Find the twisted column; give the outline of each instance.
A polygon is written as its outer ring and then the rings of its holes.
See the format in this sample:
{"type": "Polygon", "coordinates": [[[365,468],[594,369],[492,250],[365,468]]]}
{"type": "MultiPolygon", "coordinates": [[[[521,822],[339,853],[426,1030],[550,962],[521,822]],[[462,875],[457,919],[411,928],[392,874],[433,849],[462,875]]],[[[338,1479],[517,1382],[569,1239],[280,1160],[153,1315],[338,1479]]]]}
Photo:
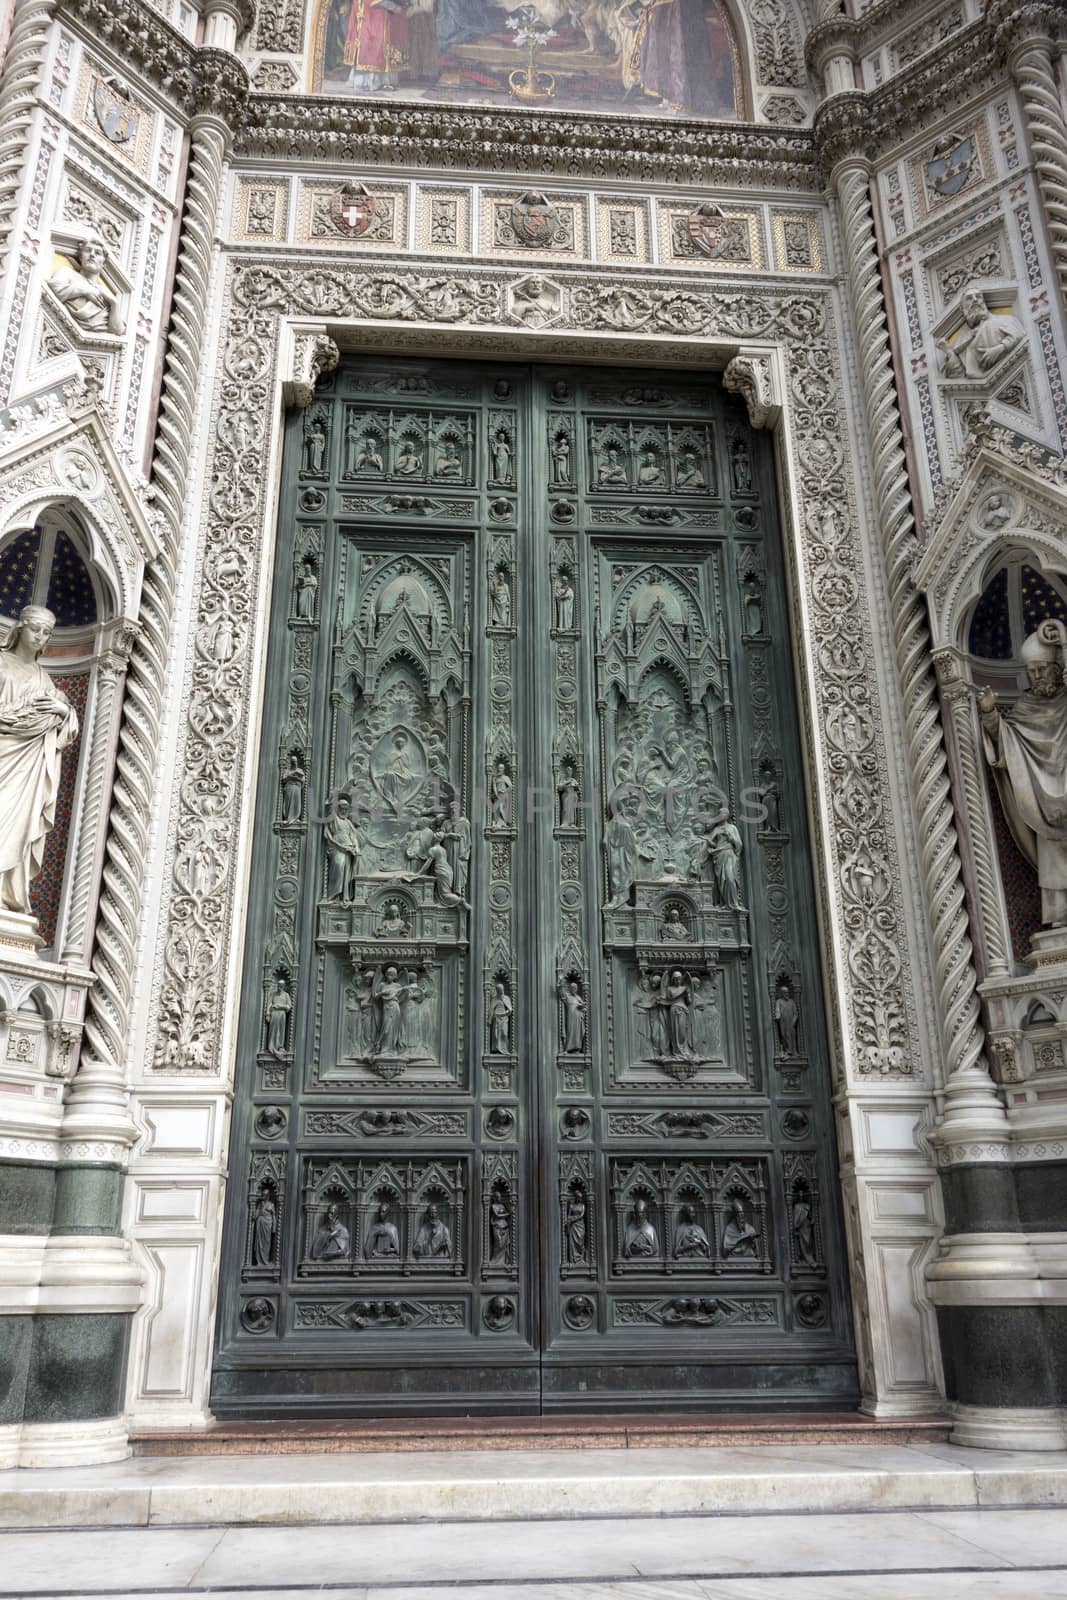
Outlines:
{"type": "Polygon", "coordinates": [[[81,1097],[120,1093],[125,1104],[125,1054],[137,944],[140,931],[143,879],[175,594],[175,578],[189,470],[196,399],[202,358],[215,232],[228,139],[227,125],[217,116],[204,112],[192,120],[185,210],[176,275],[153,469],[161,551],[145,571],[139,620],[141,632],[130,658],[92,963],[95,982],[89,994],[81,1058],[71,1097],[72,1111],[81,1097]]]}
{"type": "Polygon", "coordinates": [[[1067,127],[1049,39],[1046,34],[1037,34],[1010,46],[1009,63],[1023,102],[1030,148],[1036,170],[1061,296],[1067,306],[1067,127]]]}
{"type": "Polygon", "coordinates": [[[30,126],[36,106],[37,91],[54,10],[54,0],[16,0],[14,20],[7,47],[5,66],[0,86],[0,261],[8,244],[28,148],[30,126]]]}
{"type": "Polygon", "coordinates": [[[881,534],[913,792],[916,804],[921,864],[936,966],[941,1037],[945,1064],[946,1123],[961,1115],[973,1127],[976,1115],[1000,1125],[1005,1118],[987,1070],[960,857],[932,661],[926,605],[910,578],[916,545],[902,432],[898,408],[866,161],[857,157],[842,159],[832,176],[841,203],[853,314],[874,476],[873,495],[881,534]]]}

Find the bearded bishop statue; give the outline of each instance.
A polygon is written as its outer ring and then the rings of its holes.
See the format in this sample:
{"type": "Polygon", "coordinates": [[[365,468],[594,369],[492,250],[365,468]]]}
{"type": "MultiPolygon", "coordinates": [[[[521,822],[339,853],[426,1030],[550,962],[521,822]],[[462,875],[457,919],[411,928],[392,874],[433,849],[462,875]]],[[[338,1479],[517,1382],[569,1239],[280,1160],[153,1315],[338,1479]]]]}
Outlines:
{"type": "Polygon", "coordinates": [[[1067,926],[1067,696],[1061,652],[1067,641],[1065,624],[1050,618],[1024,640],[1020,656],[1029,686],[1008,709],[1001,711],[990,688],[981,689],[978,701],[986,755],[993,769],[1007,820],[1017,844],[1036,869],[1041,892],[1043,925],[1053,927],[1067,926]]]}
{"type": "Polygon", "coordinates": [[[30,605],[22,609],[19,620],[5,648],[0,653],[0,910],[31,915],[30,886],[41,865],[46,838],[54,823],[62,751],[78,734],[78,720],[75,710],[38,661],[55,627],[55,615],[42,606],[30,605]]]}

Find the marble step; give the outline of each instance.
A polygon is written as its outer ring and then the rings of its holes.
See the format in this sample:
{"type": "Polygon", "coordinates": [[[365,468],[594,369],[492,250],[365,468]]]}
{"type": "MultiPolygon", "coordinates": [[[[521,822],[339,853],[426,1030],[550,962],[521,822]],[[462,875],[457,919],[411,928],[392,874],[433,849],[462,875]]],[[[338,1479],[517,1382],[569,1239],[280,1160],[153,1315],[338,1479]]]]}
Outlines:
{"type": "Polygon", "coordinates": [[[1067,1506],[1067,1453],[981,1451],[927,1441],[907,1444],[797,1444],[702,1448],[686,1445],[642,1449],[472,1450],[291,1455],[142,1457],[110,1466],[0,1473],[0,1527],[21,1528],[299,1524],[473,1522],[576,1518],[649,1518],[679,1516],[1067,1506]]]}

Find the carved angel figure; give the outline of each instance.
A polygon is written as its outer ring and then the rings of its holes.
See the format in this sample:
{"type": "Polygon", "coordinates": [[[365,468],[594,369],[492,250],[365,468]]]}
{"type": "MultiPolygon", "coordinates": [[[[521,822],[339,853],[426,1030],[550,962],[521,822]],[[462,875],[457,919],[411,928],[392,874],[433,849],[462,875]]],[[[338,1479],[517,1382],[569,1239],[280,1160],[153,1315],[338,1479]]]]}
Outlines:
{"type": "Polygon", "coordinates": [[[61,267],[50,277],[49,287],[75,321],[87,332],[106,332],[117,335],[124,334],[125,324],[119,315],[116,295],[104,281],[102,275],[108,263],[108,253],[102,240],[93,238],[81,242],[77,251],[78,266],[61,267]]]}
{"type": "Polygon", "coordinates": [[[30,884],[41,867],[46,839],[55,821],[62,752],[78,735],[78,719],[74,709],[38,661],[56,625],[53,613],[38,605],[25,606],[6,648],[0,652],[0,908],[30,915],[30,884]]]}

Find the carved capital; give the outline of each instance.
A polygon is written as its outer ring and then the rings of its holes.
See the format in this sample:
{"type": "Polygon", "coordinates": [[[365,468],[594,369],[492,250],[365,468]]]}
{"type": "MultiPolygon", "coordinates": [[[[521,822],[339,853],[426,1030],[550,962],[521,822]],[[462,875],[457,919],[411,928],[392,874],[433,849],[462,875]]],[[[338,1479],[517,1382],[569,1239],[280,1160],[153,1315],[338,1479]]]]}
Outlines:
{"type": "Polygon", "coordinates": [[[805,43],[805,59],[810,72],[821,77],[829,60],[834,57],[845,57],[855,62],[860,47],[862,28],[858,22],[842,14],[820,17],[807,36],[805,43]]]}
{"type": "Polygon", "coordinates": [[[730,361],[723,375],[724,386],[728,391],[739,394],[744,398],[752,428],[759,429],[773,427],[783,407],[770,357],[766,355],[742,351],[730,361]]]}
{"type": "Polygon", "coordinates": [[[875,152],[874,126],[868,97],[859,90],[832,95],[818,107],[813,120],[813,130],[821,156],[831,171],[850,158],[870,168],[875,152]]]}
{"type": "Polygon", "coordinates": [[[341,354],[337,345],[324,329],[294,334],[293,343],[293,359],[290,377],[283,381],[283,400],[286,406],[303,409],[311,402],[318,379],[336,369],[341,354]]]}

